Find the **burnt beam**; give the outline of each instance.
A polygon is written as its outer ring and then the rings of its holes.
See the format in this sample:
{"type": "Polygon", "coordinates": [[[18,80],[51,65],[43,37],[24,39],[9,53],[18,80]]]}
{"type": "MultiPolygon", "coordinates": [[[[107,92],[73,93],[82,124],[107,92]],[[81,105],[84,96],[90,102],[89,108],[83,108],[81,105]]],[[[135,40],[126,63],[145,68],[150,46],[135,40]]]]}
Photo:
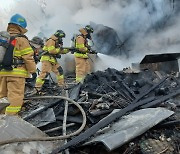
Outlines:
{"type": "Polygon", "coordinates": [[[136,103],[131,104],[118,112],[114,113],[111,115],[103,119],[96,124],[92,126],[92,127],[88,129],[83,133],[76,137],[75,137],[70,141],[66,144],[60,147],[55,149],[56,150],[53,150],[51,154],[58,154],[56,153],[61,152],[70,147],[76,146],[76,145],[81,143],[88,139],[90,137],[94,135],[99,129],[103,128],[114,121],[120,118],[128,112],[129,112],[144,104],[145,104],[155,99],[153,98],[155,97],[150,97],[148,98],[143,100],[136,103]]]}
{"type": "MultiPolygon", "coordinates": [[[[50,103],[47,105],[43,107],[41,107],[32,112],[28,115],[23,118],[23,120],[27,120],[26,121],[32,118],[41,113],[49,108],[50,108],[61,102],[61,100],[60,100],[50,103]]],[[[30,99],[29,97],[28,99],[30,99]]]]}
{"type": "Polygon", "coordinates": [[[103,128],[114,121],[120,118],[128,112],[132,111],[139,107],[152,101],[153,99],[154,101],[154,97],[150,97],[145,99],[141,101],[140,101],[141,99],[152,91],[163,83],[167,78],[166,76],[165,78],[161,79],[158,83],[153,86],[148,90],[144,92],[145,93],[139,95],[132,103],[123,109],[118,112],[114,113],[111,115],[98,122],[98,123],[94,125],[83,133],[78,136],[74,138],[66,144],[52,151],[52,154],[55,154],[59,152],[63,151],[68,148],[76,145],[83,142],[89,138],[90,137],[94,135],[99,129],[103,128]]]}
{"type": "Polygon", "coordinates": [[[165,101],[169,99],[178,95],[179,93],[180,95],[180,90],[176,90],[178,91],[174,91],[174,92],[160,98],[149,103],[145,105],[141,106],[141,108],[145,108],[152,107],[156,106],[165,101]]]}

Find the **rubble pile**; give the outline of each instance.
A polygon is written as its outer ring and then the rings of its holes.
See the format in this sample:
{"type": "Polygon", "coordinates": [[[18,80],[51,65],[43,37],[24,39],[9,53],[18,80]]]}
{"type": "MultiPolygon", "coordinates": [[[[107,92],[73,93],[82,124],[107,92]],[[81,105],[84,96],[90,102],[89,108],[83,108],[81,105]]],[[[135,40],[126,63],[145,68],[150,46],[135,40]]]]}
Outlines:
{"type": "MultiPolygon", "coordinates": [[[[165,96],[178,90],[179,86],[179,82],[178,79],[173,76],[166,76],[166,74],[162,72],[153,72],[149,70],[147,70],[137,73],[126,73],[122,71],[116,71],[118,70],[108,68],[108,69],[103,72],[99,71],[91,74],[87,76],[81,88],[81,92],[83,93],[87,93],[87,94],[86,96],[82,96],[81,99],[82,101],[82,97],[87,97],[88,94],[88,96],[89,100],[94,103],[92,103],[91,109],[96,107],[96,109],[101,108],[101,112],[103,109],[106,110],[118,108],[119,109],[126,107],[130,104],[136,99],[142,95],[146,92],[152,87],[156,84],[157,84],[157,87],[147,94],[144,98],[148,98],[152,97],[152,98],[151,102],[156,100],[161,99],[165,96]],[[158,84],[157,83],[163,79],[163,83],[158,84]],[[93,97],[93,101],[92,100],[93,97]]],[[[174,105],[174,103],[170,103],[171,106],[175,105],[176,106],[177,101],[174,105]]],[[[140,100],[143,99],[142,97],[140,100]]]]}
{"type": "MultiPolygon", "coordinates": [[[[78,84],[68,89],[70,98],[75,100],[82,106],[86,113],[87,119],[85,130],[78,136],[74,137],[68,142],[64,146],[60,146],[52,152],[55,153],[70,148],[70,153],[110,153],[121,153],[125,154],[134,153],[141,153],[145,154],[154,153],[180,153],[180,134],[179,130],[180,118],[180,100],[179,96],[180,92],[180,82],[178,74],[168,74],[158,71],[145,70],[140,72],[119,71],[114,69],[109,68],[104,71],[99,71],[89,74],[85,79],[83,84],[78,84]],[[111,143],[111,147],[109,144],[108,139],[111,143]],[[131,134],[130,136],[124,134],[131,134]],[[121,142],[120,139],[124,139],[121,142]]],[[[39,128],[50,136],[62,135],[62,131],[64,108],[63,100],[51,99],[47,100],[37,100],[31,101],[27,104],[30,106],[28,110],[24,111],[24,119],[39,128]]],[[[77,108],[73,104],[69,104],[68,108],[67,127],[67,134],[73,132],[79,128],[82,123],[82,116],[77,108]]]]}
{"type": "MultiPolygon", "coordinates": [[[[174,76],[177,74],[170,75],[169,73],[168,75],[163,72],[154,72],[149,70],[145,70],[139,73],[126,73],[123,71],[117,71],[117,70],[109,68],[103,72],[99,71],[91,74],[87,76],[81,88],[81,93],[87,93],[79,99],[83,101],[82,97],[87,98],[86,102],[92,102],[88,111],[86,112],[89,113],[87,117],[92,124],[91,127],[96,122],[107,116],[112,110],[117,109],[121,109],[126,107],[131,104],[151,98],[151,99],[142,105],[138,106],[136,110],[144,108],[154,107],[158,107],[160,106],[166,108],[175,112],[174,115],[167,119],[165,123],[170,123],[165,125],[161,124],[158,125],[163,126],[155,131],[151,129],[136,141],[131,143],[137,146],[131,147],[131,144],[119,148],[116,152],[122,151],[124,147],[125,153],[144,153],[149,153],[143,149],[142,150],[141,142],[145,142],[151,139],[155,142],[157,142],[153,140],[157,140],[162,144],[159,144],[163,147],[161,136],[169,139],[171,144],[173,144],[169,146],[173,147],[173,152],[170,153],[179,153],[179,122],[180,114],[179,105],[180,105],[178,96],[179,92],[179,77],[174,76]],[[132,151],[129,150],[132,149],[132,151]]],[[[88,147],[88,153],[93,153],[93,149],[88,147]]],[[[101,153],[102,147],[101,147],[99,152],[97,153],[101,153]]],[[[129,113],[134,111],[134,109],[128,112],[129,113]]],[[[69,146],[70,148],[73,144],[69,146]]],[[[77,153],[80,151],[76,151],[77,153]]]]}

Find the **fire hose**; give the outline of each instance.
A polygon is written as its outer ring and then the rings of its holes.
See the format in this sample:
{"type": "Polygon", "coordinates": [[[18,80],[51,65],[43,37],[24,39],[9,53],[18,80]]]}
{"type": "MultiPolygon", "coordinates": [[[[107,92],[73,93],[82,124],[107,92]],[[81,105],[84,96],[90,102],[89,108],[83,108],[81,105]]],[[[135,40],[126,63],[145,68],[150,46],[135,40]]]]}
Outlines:
{"type": "Polygon", "coordinates": [[[62,99],[68,101],[68,102],[73,104],[77,107],[79,108],[80,112],[81,112],[83,117],[83,121],[81,127],[79,129],[72,133],[67,135],[58,136],[54,137],[43,137],[27,138],[23,138],[19,139],[17,138],[4,141],[0,142],[0,144],[1,146],[6,144],[10,144],[20,142],[18,143],[22,142],[26,142],[41,141],[48,141],[61,140],[69,138],[78,134],[83,130],[86,124],[86,114],[82,107],[79,104],[73,100],[69,98],[61,96],[36,96],[38,97],[33,97],[25,98],[26,100],[33,99],[46,99],[53,98],[62,99]]]}

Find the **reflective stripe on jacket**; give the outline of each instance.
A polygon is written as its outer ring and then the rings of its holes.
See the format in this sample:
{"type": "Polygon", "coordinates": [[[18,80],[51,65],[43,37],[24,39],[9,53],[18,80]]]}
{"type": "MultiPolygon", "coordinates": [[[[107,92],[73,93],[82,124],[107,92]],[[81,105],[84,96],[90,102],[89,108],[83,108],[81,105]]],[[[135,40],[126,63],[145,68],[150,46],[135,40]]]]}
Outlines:
{"type": "Polygon", "coordinates": [[[31,47],[30,48],[26,48],[23,50],[19,50],[15,49],[14,52],[14,56],[19,58],[20,56],[20,58],[24,55],[28,54],[33,53],[33,51],[31,47]]]}
{"type": "Polygon", "coordinates": [[[48,61],[55,64],[56,62],[57,64],[57,61],[55,57],[47,55],[44,55],[42,56],[40,61],[42,62],[43,61],[48,61]]]}
{"type": "Polygon", "coordinates": [[[40,61],[42,62],[43,61],[50,61],[48,62],[55,63],[56,65],[57,61],[57,58],[56,60],[55,55],[60,53],[60,48],[56,48],[55,45],[56,45],[56,41],[58,38],[53,35],[52,35],[50,39],[46,40],[48,41],[46,42],[44,48],[43,46],[43,50],[49,52],[47,53],[49,54],[45,55],[42,56],[40,61]]]}
{"type": "Polygon", "coordinates": [[[86,54],[85,54],[77,52],[75,52],[74,55],[75,57],[80,58],[88,58],[87,52],[86,54]]]}
{"type": "MultiPolygon", "coordinates": [[[[13,52],[14,56],[15,57],[23,60],[24,64],[19,65],[15,66],[14,66],[13,70],[9,71],[2,69],[0,72],[0,76],[10,76],[25,77],[29,77],[29,73],[33,73],[36,72],[36,65],[33,58],[34,52],[30,45],[28,40],[26,39],[28,38],[20,37],[16,37],[16,42],[15,47],[13,52]]],[[[14,25],[12,25],[8,27],[8,31],[12,37],[18,34],[21,34],[21,31],[14,25]]]]}
{"type": "Polygon", "coordinates": [[[14,57],[19,57],[17,58],[23,59],[23,60],[25,64],[23,64],[20,66],[16,65],[18,66],[13,66],[16,68],[12,68],[14,69],[10,71],[3,69],[0,71],[0,76],[10,76],[25,77],[25,78],[29,77],[28,68],[31,63],[32,65],[31,67],[30,65],[30,71],[31,69],[33,73],[34,72],[36,71],[35,63],[33,66],[33,62],[34,61],[31,55],[33,55],[34,50],[33,52],[32,48],[26,48],[22,50],[17,50],[17,48],[15,48],[14,51],[14,57]],[[32,59],[32,61],[29,62],[30,59],[32,59]],[[34,65],[34,70],[33,68],[34,65]]]}
{"type": "Polygon", "coordinates": [[[86,40],[87,39],[83,38],[84,37],[80,35],[80,37],[79,35],[76,39],[75,46],[78,50],[79,48],[79,51],[74,53],[74,56],[80,58],[88,58],[88,48],[86,46],[86,40]]]}
{"type": "Polygon", "coordinates": [[[0,71],[0,76],[10,76],[25,77],[29,77],[29,75],[27,71],[28,70],[26,70],[23,68],[13,68],[13,70],[12,71],[8,71],[3,69],[0,71]]]}

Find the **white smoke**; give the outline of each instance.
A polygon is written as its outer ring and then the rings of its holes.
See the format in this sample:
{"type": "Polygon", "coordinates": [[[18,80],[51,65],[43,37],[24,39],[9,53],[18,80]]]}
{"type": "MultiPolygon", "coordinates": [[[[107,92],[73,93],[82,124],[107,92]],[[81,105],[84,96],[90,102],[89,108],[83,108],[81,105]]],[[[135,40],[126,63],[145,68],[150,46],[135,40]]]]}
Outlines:
{"type": "Polygon", "coordinates": [[[95,65],[94,70],[94,71],[101,70],[101,71],[107,69],[108,67],[118,69],[116,70],[121,70],[126,67],[131,66],[132,61],[132,57],[131,59],[126,59],[125,57],[121,56],[115,57],[98,53],[97,56],[95,65]]]}
{"type": "MultiPolygon", "coordinates": [[[[5,30],[10,18],[13,14],[18,13],[22,14],[27,19],[28,25],[28,31],[27,35],[31,38],[41,32],[44,36],[48,37],[58,29],[61,29],[65,31],[67,36],[64,41],[65,46],[69,46],[70,42],[70,39],[74,33],[78,33],[78,29],[82,26],[89,24],[91,22],[114,28],[117,32],[119,37],[122,42],[130,36],[130,39],[126,45],[128,47],[127,52],[130,52],[130,59],[126,60],[121,60],[124,67],[128,66],[127,61],[133,62],[146,54],[151,53],[176,52],[178,51],[180,42],[180,35],[179,26],[180,28],[179,16],[175,13],[179,8],[174,8],[179,6],[179,2],[176,0],[176,5],[170,0],[107,0],[34,0],[7,0],[4,4],[4,0],[0,0],[1,4],[0,9],[0,23],[1,21],[0,29],[5,30]]],[[[114,66],[109,59],[109,65],[107,61],[108,66],[114,66]]]]}

